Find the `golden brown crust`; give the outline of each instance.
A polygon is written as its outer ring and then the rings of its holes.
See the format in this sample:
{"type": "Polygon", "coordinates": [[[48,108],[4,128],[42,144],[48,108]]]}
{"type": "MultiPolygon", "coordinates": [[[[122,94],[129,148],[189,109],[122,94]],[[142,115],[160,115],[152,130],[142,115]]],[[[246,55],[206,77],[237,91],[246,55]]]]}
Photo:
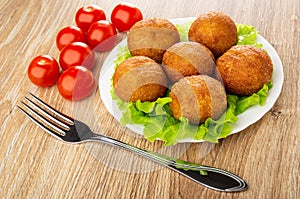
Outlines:
{"type": "Polygon", "coordinates": [[[189,76],[202,74],[205,75],[211,75],[215,68],[215,64],[213,56],[209,49],[208,49],[203,45],[196,42],[179,42],[168,48],[163,57],[162,65],[168,77],[173,83],[184,77],[189,76]]]}
{"type": "Polygon", "coordinates": [[[161,63],[164,52],[171,46],[176,43],[180,41],[179,33],[176,28],[171,22],[166,19],[158,18],[152,18],[150,19],[145,19],[136,23],[129,31],[127,41],[128,47],[130,51],[133,56],[146,56],[151,58],[157,62],[161,63]]]}
{"type": "Polygon", "coordinates": [[[147,101],[155,101],[159,97],[163,97],[167,90],[167,79],[160,65],[153,60],[147,57],[141,56],[136,56],[127,59],[118,65],[114,74],[113,79],[113,85],[116,93],[122,100],[127,101],[134,101],[141,100],[142,102],[147,101]]]}
{"type": "Polygon", "coordinates": [[[207,76],[203,76],[202,78],[206,83],[206,85],[209,91],[209,93],[211,100],[211,116],[209,116],[213,119],[218,119],[225,110],[227,106],[227,98],[225,90],[222,84],[220,83],[216,83],[216,82],[211,80],[211,78],[207,76]]]}
{"type": "Polygon", "coordinates": [[[221,56],[217,61],[217,69],[221,76],[225,86],[226,90],[230,93],[238,95],[250,95],[258,91],[263,85],[268,83],[271,79],[273,71],[273,66],[272,61],[267,52],[262,49],[256,47],[245,45],[239,45],[233,47],[221,56]]]}
{"type": "Polygon", "coordinates": [[[195,41],[200,43],[208,47],[213,53],[217,57],[221,56],[225,52],[231,47],[237,43],[237,30],[236,26],[234,22],[230,17],[225,14],[221,12],[211,12],[213,11],[200,15],[192,24],[189,31],[189,38],[191,41],[195,41]]]}
{"type": "Polygon", "coordinates": [[[132,26],[131,30],[142,28],[148,27],[157,28],[164,28],[172,30],[177,31],[176,27],[169,21],[167,19],[161,18],[148,18],[150,19],[146,19],[139,21],[132,26]]]}
{"type": "Polygon", "coordinates": [[[178,119],[181,117],[187,118],[191,124],[196,124],[203,123],[207,118],[211,117],[215,119],[219,118],[226,108],[227,104],[227,100],[225,91],[223,87],[220,82],[208,76],[204,75],[198,75],[194,76],[186,77],[174,84],[171,90],[170,95],[173,101],[169,104],[174,117],[178,119]]]}

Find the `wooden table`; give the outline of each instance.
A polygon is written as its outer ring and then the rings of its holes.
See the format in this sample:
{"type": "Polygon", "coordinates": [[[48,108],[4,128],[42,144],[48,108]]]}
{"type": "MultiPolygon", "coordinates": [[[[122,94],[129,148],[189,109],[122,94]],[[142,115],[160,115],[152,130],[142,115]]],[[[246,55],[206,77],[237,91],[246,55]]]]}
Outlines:
{"type": "MultiPolygon", "coordinates": [[[[213,1],[197,0],[160,0],[144,1],[132,0],[143,12],[145,18],[153,17],[174,18],[197,16],[202,13],[212,10],[224,11],[236,22],[250,24],[257,28],[262,36],[266,38],[274,47],[282,60],[285,79],[282,92],[274,107],[260,120],[241,132],[228,137],[216,145],[205,143],[181,144],[171,147],[163,147],[161,142],[151,143],[118,124],[107,111],[101,100],[98,88],[87,100],[74,103],[64,100],[58,93],[56,86],[49,88],[39,88],[30,83],[26,73],[28,65],[33,57],[42,54],[49,54],[58,58],[59,52],[55,45],[56,34],[63,27],[74,24],[74,16],[77,8],[90,3],[96,3],[104,8],[109,16],[114,5],[121,1],[111,0],[100,1],[82,0],[75,1],[53,0],[0,0],[0,59],[1,63],[0,74],[1,87],[0,108],[1,113],[0,124],[0,198],[11,198],[180,198],[299,198],[300,187],[299,180],[299,138],[300,94],[299,90],[300,80],[300,4],[298,0],[275,1],[259,0],[242,1],[236,0],[227,1],[217,0],[213,1]],[[26,118],[15,107],[29,90],[61,111],[87,122],[94,130],[139,147],[155,151],[185,160],[221,168],[235,173],[245,179],[249,185],[249,190],[238,193],[222,193],[208,189],[166,168],[161,167],[144,159],[102,144],[69,145],[52,138],[26,118]]],[[[93,71],[97,79],[102,64],[108,53],[98,53],[97,58],[97,66],[93,71]]]]}

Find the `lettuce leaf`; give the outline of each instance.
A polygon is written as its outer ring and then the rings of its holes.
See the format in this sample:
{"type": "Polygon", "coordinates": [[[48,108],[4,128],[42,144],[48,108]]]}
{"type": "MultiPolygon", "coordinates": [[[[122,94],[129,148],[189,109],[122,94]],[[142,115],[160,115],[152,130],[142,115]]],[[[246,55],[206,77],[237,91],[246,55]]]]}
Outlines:
{"type": "Polygon", "coordinates": [[[184,42],[189,41],[188,37],[188,33],[191,25],[193,22],[194,21],[189,21],[189,22],[182,24],[175,24],[175,26],[177,29],[179,33],[180,37],[180,41],[184,42]]]}
{"type": "Polygon", "coordinates": [[[242,113],[250,107],[254,105],[258,104],[261,106],[263,106],[267,100],[268,92],[273,86],[272,82],[270,80],[270,82],[262,87],[258,92],[253,94],[250,96],[239,97],[235,95],[233,95],[227,94],[228,103],[231,107],[231,109],[235,115],[238,115],[242,113]]]}
{"type": "Polygon", "coordinates": [[[252,45],[261,48],[263,46],[262,43],[257,43],[256,40],[258,33],[258,31],[252,26],[244,24],[236,24],[238,36],[238,41],[237,45],[252,45]]]}
{"type": "Polygon", "coordinates": [[[131,57],[132,57],[132,56],[128,48],[128,46],[124,46],[124,47],[120,45],[119,44],[118,49],[119,53],[118,54],[117,59],[114,60],[115,68],[123,61],[131,57]]]}
{"type": "MultiPolygon", "coordinates": [[[[112,85],[111,92],[112,98],[117,101],[117,106],[122,111],[121,125],[132,124],[136,124],[144,126],[144,130],[143,131],[145,138],[152,142],[158,139],[164,142],[165,146],[177,144],[178,140],[189,138],[197,140],[202,140],[210,142],[217,143],[220,138],[225,138],[231,133],[234,126],[238,119],[238,115],[242,113],[252,106],[257,105],[263,106],[265,103],[268,95],[268,91],[272,88],[272,81],[269,84],[265,85],[256,93],[250,96],[243,96],[243,97],[227,94],[228,105],[226,110],[220,118],[216,120],[209,118],[202,124],[197,126],[189,124],[188,119],[182,117],[177,121],[173,116],[169,105],[172,100],[167,94],[165,97],[159,98],[153,102],[143,102],[139,101],[135,102],[124,102],[117,96],[112,85]]],[[[238,36],[238,45],[253,45],[259,47],[263,46],[255,41],[258,33],[254,27],[243,24],[237,24],[238,36]]],[[[124,60],[132,56],[129,51],[127,47],[119,47],[119,53],[117,58],[114,62],[116,66],[124,60]]],[[[176,26],[180,33],[181,41],[188,41],[188,30],[192,22],[187,22],[189,23],[176,25],[176,26]]]]}

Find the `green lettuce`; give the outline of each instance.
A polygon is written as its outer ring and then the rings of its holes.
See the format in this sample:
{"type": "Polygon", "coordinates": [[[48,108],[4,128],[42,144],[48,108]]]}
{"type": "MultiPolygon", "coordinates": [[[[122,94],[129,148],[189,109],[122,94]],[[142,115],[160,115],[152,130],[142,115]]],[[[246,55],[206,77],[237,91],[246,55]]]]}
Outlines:
{"type": "MultiPolygon", "coordinates": [[[[226,110],[220,118],[216,120],[209,118],[202,124],[198,125],[190,125],[188,119],[181,117],[178,121],[174,118],[170,109],[170,103],[172,100],[167,93],[166,97],[159,98],[153,102],[143,102],[139,101],[135,102],[124,102],[117,96],[112,86],[111,93],[113,100],[116,100],[118,107],[122,112],[121,125],[136,124],[144,126],[144,130],[143,131],[145,138],[152,142],[158,139],[164,142],[164,145],[175,145],[180,140],[188,138],[196,140],[202,140],[210,142],[217,143],[220,138],[225,138],[231,133],[234,126],[238,119],[237,116],[245,111],[250,107],[257,104],[261,106],[265,104],[268,95],[268,91],[272,88],[272,81],[269,84],[265,85],[256,93],[250,96],[243,96],[243,97],[227,94],[228,105],[226,110]]],[[[254,27],[243,24],[237,24],[238,36],[238,45],[253,45],[258,47],[262,47],[262,44],[256,43],[257,32],[254,27]]],[[[119,53],[117,58],[114,63],[116,66],[124,60],[132,56],[129,51],[127,47],[119,47],[119,53]]],[[[181,41],[188,41],[187,33],[191,23],[176,25],[176,26],[180,33],[181,41]]]]}
{"type": "Polygon", "coordinates": [[[183,24],[176,24],[175,26],[177,29],[179,33],[180,37],[180,41],[184,42],[189,41],[188,37],[188,33],[191,25],[193,21],[188,21],[190,22],[187,22],[183,24]]]}
{"type": "Polygon", "coordinates": [[[114,60],[115,68],[123,61],[131,57],[132,57],[132,56],[129,50],[127,45],[125,46],[123,46],[119,45],[118,48],[119,53],[118,54],[117,59],[114,60]]]}
{"type": "Polygon", "coordinates": [[[272,82],[270,80],[270,82],[262,87],[258,92],[253,94],[250,96],[239,97],[235,95],[233,95],[227,94],[227,99],[228,103],[231,107],[232,110],[235,115],[238,115],[242,113],[251,106],[259,104],[261,106],[263,106],[267,100],[268,92],[273,86],[272,82]]]}
{"type": "Polygon", "coordinates": [[[238,40],[237,45],[252,45],[261,48],[263,46],[262,43],[258,43],[256,40],[258,33],[258,31],[252,26],[244,24],[236,24],[238,36],[238,40]]]}

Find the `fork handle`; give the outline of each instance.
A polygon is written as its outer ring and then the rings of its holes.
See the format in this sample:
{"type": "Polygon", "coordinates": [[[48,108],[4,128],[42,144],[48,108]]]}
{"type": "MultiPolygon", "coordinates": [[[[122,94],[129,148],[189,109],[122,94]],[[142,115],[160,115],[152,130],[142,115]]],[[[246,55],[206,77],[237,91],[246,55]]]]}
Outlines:
{"type": "Polygon", "coordinates": [[[224,170],[212,167],[200,165],[199,164],[191,163],[169,157],[133,146],[127,144],[118,140],[108,137],[101,135],[96,135],[90,139],[93,141],[96,141],[120,147],[127,150],[146,158],[169,168],[176,171],[194,181],[204,186],[218,191],[233,192],[242,191],[247,189],[247,185],[245,181],[239,177],[234,174],[224,170]]]}

